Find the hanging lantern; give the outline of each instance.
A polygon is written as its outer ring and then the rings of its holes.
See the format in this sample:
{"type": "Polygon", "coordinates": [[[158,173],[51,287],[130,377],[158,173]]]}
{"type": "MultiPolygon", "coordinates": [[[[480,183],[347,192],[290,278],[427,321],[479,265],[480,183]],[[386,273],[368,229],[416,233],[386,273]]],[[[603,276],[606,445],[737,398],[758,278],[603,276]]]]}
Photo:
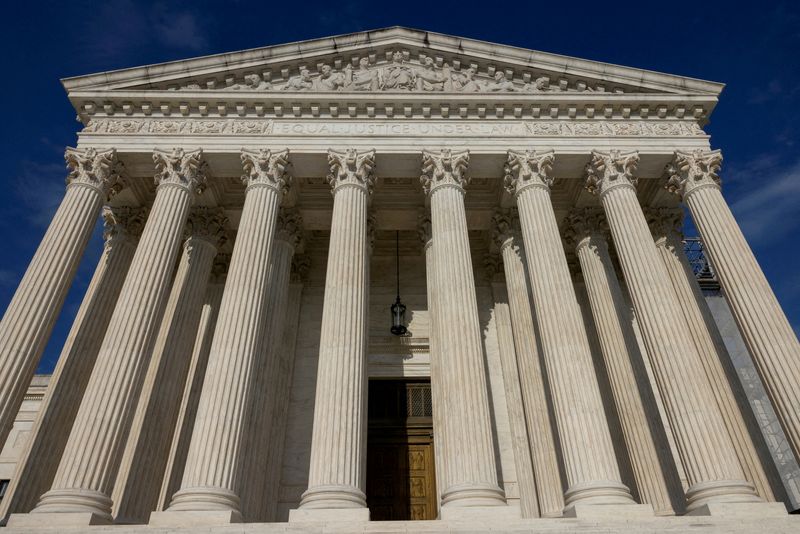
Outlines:
{"type": "Polygon", "coordinates": [[[396,233],[396,284],[397,294],[395,302],[390,307],[392,320],[391,327],[391,333],[398,336],[406,335],[407,329],[405,325],[405,314],[406,306],[401,302],[400,293],[400,283],[399,270],[400,266],[399,261],[399,230],[396,233]]]}

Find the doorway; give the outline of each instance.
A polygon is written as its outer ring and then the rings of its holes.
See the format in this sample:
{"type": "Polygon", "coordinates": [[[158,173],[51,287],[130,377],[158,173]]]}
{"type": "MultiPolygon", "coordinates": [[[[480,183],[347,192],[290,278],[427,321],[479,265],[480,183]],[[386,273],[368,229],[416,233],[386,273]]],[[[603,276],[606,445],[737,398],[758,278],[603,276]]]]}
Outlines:
{"type": "Polygon", "coordinates": [[[437,519],[437,504],[434,463],[434,449],[430,382],[421,380],[370,380],[369,387],[367,466],[367,501],[372,521],[437,519]]]}

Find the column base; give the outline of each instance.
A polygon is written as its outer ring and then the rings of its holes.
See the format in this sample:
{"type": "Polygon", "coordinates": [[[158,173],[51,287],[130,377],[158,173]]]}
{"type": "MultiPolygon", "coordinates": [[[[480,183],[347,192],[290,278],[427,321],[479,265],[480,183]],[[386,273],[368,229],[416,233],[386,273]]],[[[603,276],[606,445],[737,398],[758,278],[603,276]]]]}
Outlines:
{"type": "Polygon", "coordinates": [[[366,497],[363,491],[356,487],[344,485],[320,485],[311,487],[304,492],[302,496],[299,509],[367,509],[366,497]]]}
{"type": "Polygon", "coordinates": [[[777,502],[742,502],[738,503],[730,502],[717,502],[705,504],[686,513],[687,516],[715,516],[738,519],[746,518],[750,518],[754,519],[772,517],[787,517],[788,513],[784,504],[777,502]]]}
{"type": "Polygon", "coordinates": [[[316,523],[339,522],[355,523],[362,522],[369,522],[370,518],[369,508],[298,508],[289,511],[289,523],[316,523]]]}
{"type": "Polygon", "coordinates": [[[23,513],[10,515],[5,527],[12,528],[57,528],[80,527],[99,525],[109,525],[113,523],[109,516],[88,512],[45,512],[43,513],[23,513]]]}
{"type": "Polygon", "coordinates": [[[186,487],[176,492],[172,498],[169,507],[167,511],[182,512],[196,512],[217,511],[221,512],[238,511],[240,508],[240,500],[236,493],[227,489],[215,487],[186,487]]]}
{"type": "Polygon", "coordinates": [[[649,504],[586,504],[578,503],[569,508],[564,511],[563,517],[570,518],[600,520],[623,520],[656,517],[653,507],[649,504]]]}
{"type": "Polygon", "coordinates": [[[481,484],[464,484],[450,486],[442,494],[442,509],[449,506],[461,509],[475,507],[482,507],[486,508],[495,507],[507,507],[504,492],[497,485],[481,484]]]}
{"type": "Polygon", "coordinates": [[[171,528],[188,527],[222,526],[244,522],[239,511],[231,510],[183,511],[165,510],[167,511],[152,512],[147,526],[156,527],[167,527],[171,528]]]}
{"type": "Polygon", "coordinates": [[[753,503],[758,504],[763,502],[757,495],[753,485],[744,480],[719,480],[699,483],[690,486],[686,493],[687,505],[687,515],[694,511],[707,505],[716,504],[736,503],[740,504],[749,503],[753,503]]]}
{"type": "Polygon", "coordinates": [[[599,480],[570,486],[565,493],[565,506],[564,515],[566,516],[568,510],[579,504],[586,505],[623,505],[627,506],[637,504],[634,500],[628,487],[618,481],[608,480],[599,480]]]}
{"type": "Polygon", "coordinates": [[[470,506],[450,505],[441,507],[440,514],[440,520],[450,520],[471,521],[482,520],[499,521],[506,520],[521,519],[521,511],[519,506],[510,506],[506,505],[494,506],[470,506]]]}

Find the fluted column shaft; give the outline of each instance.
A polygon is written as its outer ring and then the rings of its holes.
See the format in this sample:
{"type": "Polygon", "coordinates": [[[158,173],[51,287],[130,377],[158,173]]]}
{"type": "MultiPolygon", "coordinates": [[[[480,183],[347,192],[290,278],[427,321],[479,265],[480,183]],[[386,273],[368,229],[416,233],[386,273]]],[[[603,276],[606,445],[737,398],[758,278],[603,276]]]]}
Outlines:
{"type": "Polygon", "coordinates": [[[76,316],[50,381],[26,449],[20,457],[10,484],[3,499],[2,518],[11,513],[28,513],[36,504],[40,496],[50,488],[61,458],[114,308],[135,251],[141,227],[144,223],[144,209],[119,208],[103,211],[106,223],[105,246],[76,316]]]}
{"type": "Polygon", "coordinates": [[[5,443],[61,308],[91,235],[103,202],[117,183],[119,167],[114,150],[98,153],[92,149],[85,151],[68,149],[65,157],[71,170],[65,195],[0,322],[0,443],[5,443]]]}
{"type": "Polygon", "coordinates": [[[516,359],[527,426],[541,517],[560,517],[564,506],[563,487],[556,454],[556,442],[547,402],[545,385],[531,309],[530,294],[523,257],[524,251],[519,237],[507,234],[501,245],[501,249],[508,293],[508,299],[513,330],[513,340],[516,351],[516,359]]]}
{"type": "Polygon", "coordinates": [[[277,392],[276,383],[278,376],[280,342],[284,328],[292,260],[298,239],[296,229],[286,231],[286,219],[292,216],[282,211],[272,257],[264,314],[267,320],[262,336],[263,342],[259,359],[256,363],[255,376],[249,395],[252,405],[249,422],[246,428],[246,437],[242,467],[242,514],[246,521],[266,522],[268,503],[265,498],[266,491],[272,481],[267,479],[268,458],[272,433],[272,421],[277,392]]]}
{"type": "MultiPolygon", "coordinates": [[[[652,505],[658,515],[668,515],[683,511],[683,489],[673,463],[667,459],[672,455],[663,429],[659,428],[660,418],[636,341],[618,280],[613,267],[604,235],[594,228],[572,228],[577,231],[574,239],[604,361],[630,459],[634,477],[641,501],[652,505]]],[[[576,220],[576,224],[591,225],[585,216],[576,220]]]]}
{"type": "Polygon", "coordinates": [[[329,152],[332,173],[329,178],[333,185],[334,200],[326,275],[314,411],[309,478],[309,486],[300,503],[300,508],[366,508],[365,487],[367,384],[366,362],[369,284],[369,259],[367,231],[368,203],[371,185],[372,153],[364,154],[359,162],[355,162],[356,155],[354,151],[346,156],[329,152]]]}
{"type": "Polygon", "coordinates": [[[638,158],[637,154],[595,153],[588,168],[590,189],[598,193],[611,231],[647,351],[657,377],[689,483],[687,494],[687,510],[691,511],[703,505],[716,502],[750,502],[759,501],[751,484],[746,481],[712,394],[698,353],[687,333],[687,327],[662,261],[658,254],[636,194],[632,172],[638,158]]]}
{"type": "Polygon", "coordinates": [[[226,220],[223,213],[205,208],[196,208],[189,216],[190,234],[184,243],[183,250],[146,375],[112,495],[114,516],[117,523],[144,523],[156,508],[163,475],[169,456],[169,451],[191,360],[193,345],[201,315],[204,297],[214,258],[224,236],[223,226],[226,220]]]}
{"type": "Polygon", "coordinates": [[[553,160],[552,153],[510,153],[506,169],[506,180],[515,194],[520,220],[536,316],[566,472],[565,511],[578,504],[634,504],[629,489],[622,483],[593,365],[588,339],[557,225],[550,197],[548,172],[553,160]]]}
{"type": "Polygon", "coordinates": [[[237,492],[244,430],[249,404],[247,395],[252,383],[255,362],[262,343],[261,337],[266,320],[264,313],[270,260],[272,256],[275,228],[285,183],[288,151],[278,152],[262,151],[258,153],[243,152],[242,158],[246,174],[243,179],[247,185],[243,207],[216,326],[181,487],[173,497],[169,511],[213,511],[230,512],[232,520],[239,520],[240,501],[237,492]]]}
{"type": "Polygon", "coordinates": [[[102,520],[109,520],[111,512],[111,494],[145,370],[166,305],[172,269],[182,240],[183,227],[197,189],[203,182],[201,154],[176,151],[160,168],[157,158],[158,185],[155,199],[111,319],[51,490],[43,495],[34,513],[55,512],[81,512],[94,514],[102,520]]]}
{"type": "Polygon", "coordinates": [[[511,317],[505,284],[498,282],[492,282],[492,291],[494,302],[494,318],[497,334],[505,397],[511,434],[514,462],[519,490],[521,514],[523,518],[531,518],[540,517],[540,513],[531,453],[531,447],[527,427],[517,364],[517,356],[514,345],[511,317]]]}
{"type": "MultiPolygon", "coordinates": [[[[751,410],[735,369],[694,274],[683,250],[683,244],[679,235],[662,224],[657,224],[655,229],[651,223],[657,248],[670,279],[688,328],[690,336],[696,346],[724,423],[733,442],[736,454],[747,480],[753,484],[759,496],[768,501],[776,500],[773,488],[781,488],[780,478],[775,475],[771,478],[760,457],[754,436],[760,435],[760,430],[751,410]]],[[[766,451],[766,445],[762,444],[766,454],[765,461],[773,462],[766,451]]],[[[682,217],[677,217],[676,222],[681,222],[682,217]]]]}
{"type": "Polygon", "coordinates": [[[426,267],[426,291],[429,320],[429,347],[433,429],[435,442],[434,449],[434,457],[436,476],[437,497],[440,504],[448,479],[446,446],[447,432],[445,428],[447,413],[447,400],[444,394],[445,389],[443,369],[441,367],[441,356],[438,349],[440,335],[437,330],[438,322],[436,317],[437,305],[437,289],[435,283],[435,256],[433,250],[434,246],[431,234],[431,222],[430,217],[423,217],[420,222],[420,236],[423,242],[426,267]]]}
{"type": "MultiPolygon", "coordinates": [[[[165,470],[157,508],[158,512],[168,508],[172,497],[180,488],[200,397],[208,361],[208,357],[224,288],[224,281],[230,255],[226,254],[221,261],[216,261],[212,273],[216,270],[220,271],[212,276],[207,287],[198,327],[193,345],[191,361],[187,379],[183,392],[179,413],[172,436],[169,457],[165,470]]],[[[220,260],[220,253],[216,258],[220,260]]]]}
{"type": "Polygon", "coordinates": [[[430,197],[436,295],[435,312],[437,342],[436,347],[444,377],[444,396],[446,400],[445,445],[447,479],[442,494],[442,507],[505,505],[504,493],[499,486],[493,445],[486,374],[464,202],[465,173],[468,157],[467,152],[455,153],[443,150],[439,153],[423,152],[423,183],[430,197]]]}
{"type": "Polygon", "coordinates": [[[677,153],[675,163],[668,169],[673,190],[680,193],[699,232],[712,265],[719,279],[745,342],[795,455],[800,458],[800,356],[800,343],[746,240],[722,195],[717,174],[721,161],[719,151],[690,154],[677,153]]]}

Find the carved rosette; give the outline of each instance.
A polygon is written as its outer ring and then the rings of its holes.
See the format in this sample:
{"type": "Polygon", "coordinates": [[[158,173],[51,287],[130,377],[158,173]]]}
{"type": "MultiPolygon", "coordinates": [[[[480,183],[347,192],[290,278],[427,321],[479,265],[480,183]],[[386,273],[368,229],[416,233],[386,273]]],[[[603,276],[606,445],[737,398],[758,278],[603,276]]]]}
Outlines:
{"type": "Polygon", "coordinates": [[[139,207],[114,207],[104,206],[101,214],[104,224],[103,237],[106,247],[111,248],[116,243],[122,240],[127,240],[135,244],[138,240],[143,230],[147,216],[147,208],[139,207]]]}
{"type": "Polygon", "coordinates": [[[643,211],[654,238],[657,244],[665,243],[669,246],[674,246],[682,241],[683,237],[683,232],[682,232],[684,216],[683,210],[679,208],[645,208],[643,211]]]}
{"type": "Polygon", "coordinates": [[[425,211],[421,211],[418,216],[418,221],[417,232],[423,248],[425,251],[432,242],[432,223],[430,213],[425,211]]]}
{"type": "Polygon", "coordinates": [[[305,283],[308,279],[308,274],[310,269],[311,261],[307,255],[303,254],[295,254],[292,259],[290,278],[292,283],[305,283]]]}
{"type": "Polygon", "coordinates": [[[507,154],[507,160],[504,166],[504,183],[507,191],[513,195],[517,195],[522,191],[530,187],[542,188],[548,191],[553,183],[553,178],[549,175],[555,158],[554,151],[538,152],[534,150],[522,151],[509,150],[507,154]]]}
{"type": "Polygon", "coordinates": [[[665,171],[667,178],[666,189],[684,199],[693,192],[699,189],[707,187],[715,187],[719,189],[722,183],[718,174],[723,158],[720,150],[706,150],[698,149],[690,153],[688,152],[676,151],[672,162],[666,166],[665,171]]]}
{"type": "Polygon", "coordinates": [[[124,187],[124,165],[118,159],[115,148],[99,151],[93,148],[83,149],[67,148],[65,152],[65,161],[70,171],[66,180],[67,186],[79,185],[97,189],[103,198],[110,199],[124,187]]]}
{"type": "Polygon", "coordinates": [[[302,217],[299,211],[295,208],[280,208],[276,224],[275,239],[289,244],[293,249],[297,249],[302,244],[302,217]]]}
{"type": "Polygon", "coordinates": [[[582,208],[571,211],[568,215],[565,221],[563,236],[565,241],[570,248],[578,249],[591,243],[591,238],[595,237],[604,241],[608,240],[609,232],[609,228],[607,220],[603,211],[601,208],[582,208]]]}
{"type": "Polygon", "coordinates": [[[274,151],[270,149],[248,150],[242,148],[240,156],[244,172],[242,179],[247,188],[260,186],[273,188],[283,196],[291,185],[292,176],[288,173],[289,161],[289,150],[274,151]]]}
{"type": "Polygon", "coordinates": [[[520,242],[521,238],[521,234],[519,216],[516,208],[497,208],[492,217],[492,239],[502,252],[505,247],[510,246],[514,246],[515,242],[520,242]]]}
{"type": "Polygon", "coordinates": [[[181,187],[196,195],[200,195],[205,190],[208,169],[208,165],[204,158],[202,149],[187,152],[181,148],[176,148],[169,152],[156,149],[153,153],[153,160],[155,164],[155,182],[157,186],[168,185],[173,185],[181,187]]]}
{"type": "Polygon", "coordinates": [[[438,153],[426,150],[422,150],[422,175],[420,179],[424,190],[426,194],[432,194],[438,187],[454,187],[463,192],[465,187],[470,181],[466,176],[466,172],[469,162],[469,151],[467,150],[453,152],[451,149],[442,149],[438,153]]]}
{"type": "Polygon", "coordinates": [[[330,169],[327,179],[333,189],[333,194],[344,187],[359,187],[365,189],[370,195],[374,186],[375,149],[360,152],[352,148],[342,151],[328,149],[328,162],[330,169]]]}
{"type": "Polygon", "coordinates": [[[222,208],[196,207],[190,211],[185,228],[185,237],[188,241],[191,238],[201,239],[207,242],[218,250],[224,245],[228,238],[228,234],[226,228],[228,219],[222,208]]]}
{"type": "Polygon", "coordinates": [[[624,186],[635,188],[638,180],[633,175],[639,161],[639,156],[637,151],[622,153],[618,150],[612,150],[608,152],[601,152],[592,150],[591,159],[586,168],[586,187],[588,191],[601,197],[614,188],[624,186]]]}

